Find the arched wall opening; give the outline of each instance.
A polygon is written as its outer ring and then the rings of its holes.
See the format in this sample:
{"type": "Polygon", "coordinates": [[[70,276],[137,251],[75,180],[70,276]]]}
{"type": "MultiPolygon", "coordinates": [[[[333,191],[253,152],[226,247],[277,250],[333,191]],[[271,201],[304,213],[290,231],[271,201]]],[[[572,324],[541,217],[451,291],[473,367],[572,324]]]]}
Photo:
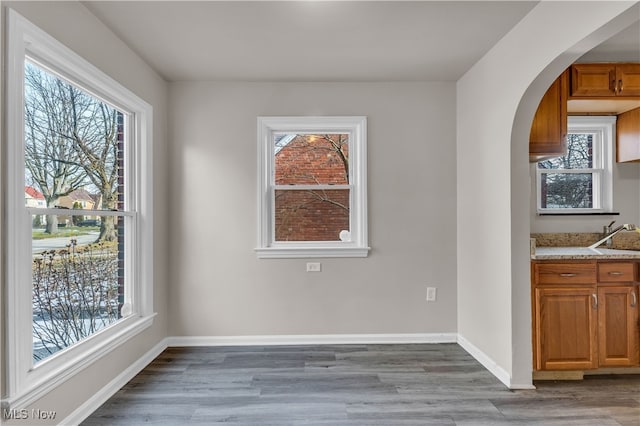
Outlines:
{"type": "Polygon", "coordinates": [[[562,71],[584,53],[640,19],[639,2],[541,2],[508,34],[458,81],[457,93],[458,263],[458,328],[460,344],[510,388],[528,388],[532,386],[532,364],[529,235],[530,228],[529,203],[530,190],[528,152],[529,131],[537,105],[549,85],[562,71]],[[580,25],[573,25],[580,15],[580,25]]]}
{"type": "MultiPolygon", "coordinates": [[[[511,163],[512,269],[512,318],[514,330],[528,330],[527,343],[531,342],[531,304],[529,246],[530,224],[530,200],[523,200],[529,195],[530,185],[528,154],[528,140],[533,118],[540,100],[551,83],[569,66],[581,56],[596,46],[640,20],[640,8],[635,6],[607,23],[555,58],[534,80],[524,94],[517,109],[513,125],[511,141],[511,163]],[[525,316],[523,312],[529,308],[529,313],[525,316]]],[[[523,379],[530,375],[531,367],[532,348],[528,347],[518,334],[514,333],[513,371],[523,371],[523,379]],[[527,353],[520,353],[519,348],[527,353]]]]}

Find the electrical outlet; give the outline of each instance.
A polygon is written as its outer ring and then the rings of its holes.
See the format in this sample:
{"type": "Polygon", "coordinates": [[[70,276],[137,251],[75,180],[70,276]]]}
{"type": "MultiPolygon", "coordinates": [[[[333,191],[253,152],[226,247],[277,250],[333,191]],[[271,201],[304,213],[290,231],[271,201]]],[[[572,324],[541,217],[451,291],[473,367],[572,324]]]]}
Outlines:
{"type": "Polygon", "coordinates": [[[429,287],[427,288],[426,301],[436,301],[436,288],[434,287],[429,287]]]}
{"type": "Polygon", "coordinates": [[[321,263],[317,262],[308,262],[306,265],[306,271],[309,272],[321,272],[321,263]]]}

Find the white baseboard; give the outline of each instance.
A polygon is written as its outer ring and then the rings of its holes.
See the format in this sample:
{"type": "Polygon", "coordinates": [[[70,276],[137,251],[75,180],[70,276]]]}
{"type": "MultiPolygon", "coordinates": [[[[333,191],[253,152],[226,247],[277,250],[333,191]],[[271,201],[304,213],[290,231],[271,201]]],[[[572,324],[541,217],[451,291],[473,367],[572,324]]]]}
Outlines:
{"type": "Polygon", "coordinates": [[[168,338],[168,346],[174,347],[179,346],[238,346],[281,345],[309,345],[340,344],[399,344],[422,343],[457,343],[457,333],[427,333],[425,334],[342,334],[320,335],[277,335],[255,336],[176,336],[168,338]]]}
{"type": "Polygon", "coordinates": [[[167,348],[168,338],[165,338],[142,356],[90,398],[59,423],[61,425],[78,425],[88,417],[119,390],[137,374],[141,371],[161,353],[167,348]]]}
{"type": "Polygon", "coordinates": [[[458,334],[457,339],[457,343],[479,362],[491,373],[510,389],[535,389],[535,387],[530,383],[523,384],[513,383],[510,374],[496,363],[493,359],[486,354],[461,335],[458,334]]]}

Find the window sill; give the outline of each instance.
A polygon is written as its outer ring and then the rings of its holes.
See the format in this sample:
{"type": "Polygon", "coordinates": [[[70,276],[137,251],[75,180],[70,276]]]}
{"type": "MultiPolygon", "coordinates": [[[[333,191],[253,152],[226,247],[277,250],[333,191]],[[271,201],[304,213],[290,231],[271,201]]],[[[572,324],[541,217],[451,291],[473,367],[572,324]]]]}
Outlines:
{"type": "Polygon", "coordinates": [[[370,247],[270,247],[266,248],[256,248],[257,258],[362,258],[367,257],[370,250],[370,247]]]}
{"type": "Polygon", "coordinates": [[[621,214],[618,212],[538,212],[538,216],[616,216],[621,214]]]}
{"type": "Polygon", "coordinates": [[[112,327],[96,334],[77,344],[59,352],[50,359],[43,361],[29,372],[29,375],[35,374],[40,377],[32,377],[25,389],[1,401],[1,406],[3,410],[18,409],[28,406],[54,389],[97,360],[107,355],[133,337],[152,325],[156,313],[143,317],[133,317],[125,319],[112,327]]]}

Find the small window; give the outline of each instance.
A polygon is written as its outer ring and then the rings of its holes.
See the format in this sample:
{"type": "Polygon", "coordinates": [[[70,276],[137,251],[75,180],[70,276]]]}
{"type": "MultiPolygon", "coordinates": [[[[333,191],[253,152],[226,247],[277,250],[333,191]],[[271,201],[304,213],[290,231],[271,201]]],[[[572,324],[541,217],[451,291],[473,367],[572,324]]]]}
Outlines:
{"type": "Polygon", "coordinates": [[[365,257],[368,253],[366,215],[366,117],[260,117],[258,121],[260,161],[259,202],[259,245],[257,252],[259,257],[365,257]]]}
{"type": "Polygon", "coordinates": [[[615,117],[568,117],[567,155],[542,161],[537,164],[538,213],[564,213],[569,214],[610,212],[612,208],[612,142],[614,137],[615,117]]]}

